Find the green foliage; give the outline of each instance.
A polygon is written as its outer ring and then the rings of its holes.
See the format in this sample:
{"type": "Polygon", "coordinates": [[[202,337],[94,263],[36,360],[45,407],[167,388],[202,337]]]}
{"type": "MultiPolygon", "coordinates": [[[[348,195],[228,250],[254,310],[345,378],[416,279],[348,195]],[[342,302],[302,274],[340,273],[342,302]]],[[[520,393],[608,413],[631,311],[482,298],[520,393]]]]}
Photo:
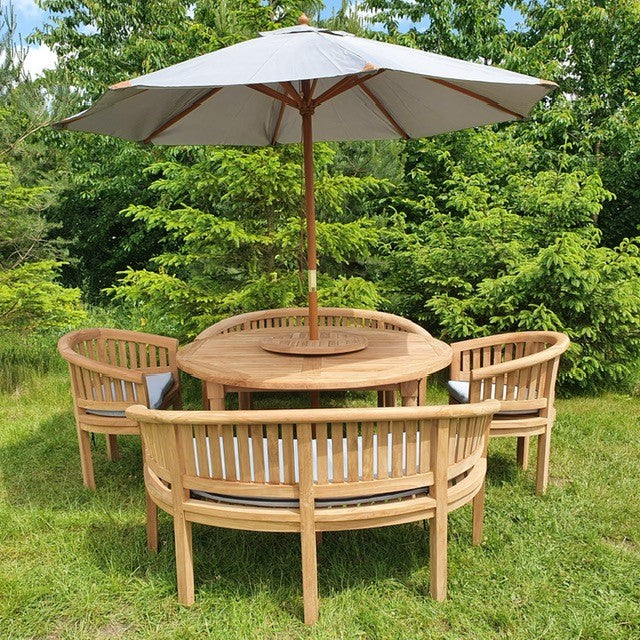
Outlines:
{"type": "MultiPolygon", "coordinates": [[[[299,147],[289,147],[252,150],[214,148],[191,151],[190,158],[152,165],[147,172],[157,177],[149,188],[159,196],[157,206],[132,205],[125,212],[127,216],[146,225],[149,231],[160,230],[167,250],[151,259],[156,271],[127,269],[120,284],[111,289],[118,299],[134,303],[145,321],[184,336],[191,336],[213,321],[231,314],[257,309],[306,304],[305,246],[302,221],[301,160],[299,147]]],[[[363,278],[364,264],[378,243],[379,231],[374,220],[360,217],[359,200],[374,193],[383,194],[389,185],[385,180],[332,174],[335,151],[327,145],[316,145],[318,237],[321,300],[326,304],[372,307],[380,305],[381,296],[374,284],[363,278]],[[346,278],[344,271],[354,274],[346,278]]]]}
{"type": "Polygon", "coordinates": [[[629,384],[640,349],[640,246],[629,240],[614,250],[598,246],[600,234],[593,224],[603,203],[611,196],[595,173],[524,170],[513,172],[501,170],[501,166],[514,170],[508,159],[523,153],[511,133],[486,131],[452,136],[448,145],[433,140],[415,144],[411,157],[413,178],[404,195],[395,204],[411,222],[396,235],[399,247],[393,247],[389,256],[391,266],[386,281],[393,290],[393,307],[426,323],[430,329],[438,328],[448,340],[515,330],[551,329],[568,333],[574,344],[564,360],[560,378],[566,387],[593,389],[608,385],[629,384]],[[475,138],[476,145],[461,144],[460,137],[475,138]]]}
{"type": "Polygon", "coordinates": [[[0,163],[0,332],[12,329],[23,331],[71,326],[85,317],[80,304],[80,291],[76,289],[66,289],[56,282],[62,262],[54,258],[61,255],[60,245],[45,238],[50,226],[42,218],[38,210],[45,204],[49,194],[46,186],[26,187],[17,183],[8,165],[0,163]]]}
{"type": "MultiPolygon", "coordinates": [[[[368,21],[344,3],[327,24],[366,35],[556,80],[560,88],[534,109],[531,120],[446,135],[427,141],[332,144],[316,146],[320,296],[322,303],[385,308],[413,317],[449,339],[517,328],[554,328],[568,332],[575,342],[560,375],[565,387],[594,388],[630,380],[638,355],[638,258],[635,237],[640,223],[640,118],[638,33],[640,10],[634,0],[595,3],[585,0],[534,0],[517,2],[523,20],[519,30],[508,30],[500,17],[506,1],[367,0],[358,4],[372,13],[368,21]],[[407,18],[427,26],[402,33],[397,24],[407,18]],[[387,33],[366,31],[370,21],[383,25],[387,33]]],[[[48,166],[56,166],[60,185],[43,191],[40,206],[69,242],[73,265],[65,267],[64,276],[96,301],[105,287],[147,327],[187,337],[220,317],[256,308],[304,304],[306,291],[299,149],[145,148],[119,140],[38,130],[28,139],[55,149],[48,166]]],[[[79,0],[40,0],[53,17],[33,38],[57,50],[60,68],[47,74],[46,85],[58,106],[65,97],[59,86],[76,86],[74,110],[85,106],[110,84],[254,36],[256,32],[294,24],[301,9],[313,16],[319,2],[206,0],[83,2],[79,0]]],[[[48,167],[23,140],[11,153],[26,151],[18,174],[24,186],[37,186],[24,178],[48,167]],[[38,171],[21,171],[34,161],[38,171]]],[[[10,117],[0,123],[0,138],[11,143],[34,128],[16,126],[26,108],[15,103],[10,117]]],[[[37,125],[44,120],[33,115],[22,122],[37,125]]],[[[58,253],[42,257],[60,261],[58,253]]]]}

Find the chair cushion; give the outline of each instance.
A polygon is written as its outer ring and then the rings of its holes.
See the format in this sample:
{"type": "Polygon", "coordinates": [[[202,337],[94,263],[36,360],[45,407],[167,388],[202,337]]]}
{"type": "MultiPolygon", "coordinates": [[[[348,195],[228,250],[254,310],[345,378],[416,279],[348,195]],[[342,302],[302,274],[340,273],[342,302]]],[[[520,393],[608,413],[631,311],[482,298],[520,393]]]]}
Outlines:
{"type": "MultiPolygon", "coordinates": [[[[197,490],[191,490],[191,497],[229,504],[270,507],[298,507],[298,500],[294,499],[267,498],[236,496],[232,496],[197,490]]],[[[372,495],[365,495],[341,499],[327,498],[316,499],[316,507],[326,507],[371,504],[415,496],[428,493],[428,487],[421,489],[411,489],[372,495]]],[[[327,474],[330,482],[334,480],[333,455],[332,441],[330,438],[327,442],[327,474]]],[[[317,448],[316,440],[312,440],[312,460],[314,481],[318,481],[317,448]]],[[[298,483],[298,453],[297,440],[293,439],[294,467],[294,480],[298,483]]],[[[278,442],[280,477],[280,482],[284,481],[282,469],[283,453],[283,442],[280,437],[278,442]]],[[[362,437],[358,436],[358,474],[362,477],[362,437]]],[[[377,434],[373,434],[373,466],[377,469],[377,434]]],[[[234,436],[234,462],[237,469],[239,465],[239,459],[237,438],[234,436]]],[[[389,474],[391,474],[391,434],[387,435],[389,442],[387,464],[389,474]]],[[[194,459],[197,473],[200,474],[199,461],[196,448],[197,443],[194,437],[194,459]]],[[[251,455],[249,461],[251,478],[255,478],[253,456],[251,455]]],[[[346,467],[336,472],[342,476],[341,481],[347,481],[347,471],[346,467]]],[[[223,477],[227,477],[224,455],[220,457],[223,477]]],[[[263,457],[267,460],[267,439],[263,437],[263,457]]],[[[265,465],[264,473],[266,482],[270,481],[268,465],[265,465]]],[[[224,448],[223,438],[219,436],[221,452],[224,448]]],[[[347,439],[343,438],[343,451],[346,451],[347,439]]],[[[416,449],[419,449],[419,433],[417,433],[416,449]]],[[[211,466],[210,455],[207,463],[211,466]]],[[[210,451],[207,437],[207,450],[210,451]]],[[[346,456],[343,457],[346,465],[346,456]]]]}
{"type": "MultiPolygon", "coordinates": [[[[458,402],[464,404],[469,402],[469,391],[470,383],[467,381],[462,381],[450,380],[447,385],[450,395],[458,402]]],[[[502,416],[529,415],[534,413],[538,413],[537,410],[528,410],[517,410],[501,411],[495,414],[497,416],[502,416]]],[[[492,399],[496,398],[496,384],[492,382],[492,388],[491,397],[492,399]]],[[[518,387],[514,385],[514,392],[517,396],[518,391],[518,387]]],[[[481,382],[481,390],[483,387],[485,382],[481,382]]],[[[504,395],[504,388],[502,395],[504,395]]]]}
{"type": "MultiPolygon", "coordinates": [[[[167,392],[173,385],[173,377],[170,371],[165,373],[149,374],[146,375],[146,383],[149,397],[150,409],[157,409],[161,407],[164,397],[167,392]]],[[[86,409],[86,413],[96,415],[108,417],[125,417],[125,411],[117,411],[90,409],[86,409]]],[[[138,400],[135,385],[133,389],[134,397],[134,401],[138,400]]],[[[113,396],[115,394],[115,382],[111,382],[113,396]]],[[[125,382],[121,381],[123,392],[125,388],[125,382]]]]}

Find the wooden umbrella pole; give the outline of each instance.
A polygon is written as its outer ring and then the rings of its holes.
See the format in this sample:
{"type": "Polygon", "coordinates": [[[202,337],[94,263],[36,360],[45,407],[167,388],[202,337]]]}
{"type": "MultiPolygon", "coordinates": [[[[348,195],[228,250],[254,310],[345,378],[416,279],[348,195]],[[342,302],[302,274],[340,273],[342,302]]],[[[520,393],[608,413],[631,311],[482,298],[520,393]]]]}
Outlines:
{"type": "Polygon", "coordinates": [[[303,105],[300,110],[302,118],[302,130],[304,161],[305,185],[306,232],[307,242],[308,290],[309,320],[309,340],[318,340],[317,269],[315,203],[315,196],[312,122],[313,108],[311,104],[311,88],[309,80],[302,80],[303,105]]]}

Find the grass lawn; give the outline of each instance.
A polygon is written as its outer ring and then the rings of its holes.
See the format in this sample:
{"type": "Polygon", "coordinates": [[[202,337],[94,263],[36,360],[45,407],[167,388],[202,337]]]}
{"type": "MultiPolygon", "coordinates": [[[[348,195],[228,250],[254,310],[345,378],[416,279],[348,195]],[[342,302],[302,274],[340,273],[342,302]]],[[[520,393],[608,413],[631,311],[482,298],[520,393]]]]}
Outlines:
{"type": "MultiPolygon", "coordinates": [[[[299,538],[291,534],[241,532],[194,525],[196,604],[188,609],[177,604],[171,518],[160,514],[160,554],[148,554],[145,547],[144,498],[139,440],[134,437],[121,438],[121,462],[107,463],[103,437],[98,437],[94,452],[97,492],[83,489],[66,372],[58,367],[0,396],[0,639],[212,638],[325,639],[440,638],[640,639],[640,398],[615,395],[558,401],[558,418],[552,442],[551,485],[545,498],[533,494],[533,472],[522,473],[515,468],[515,439],[491,441],[483,546],[472,548],[470,506],[455,512],[450,519],[448,601],[439,604],[429,599],[428,532],[419,524],[325,534],[319,553],[320,620],[313,629],[303,626],[299,538]]],[[[187,384],[188,404],[197,407],[197,384],[187,384]]],[[[430,403],[445,401],[442,390],[430,388],[430,403]]]]}

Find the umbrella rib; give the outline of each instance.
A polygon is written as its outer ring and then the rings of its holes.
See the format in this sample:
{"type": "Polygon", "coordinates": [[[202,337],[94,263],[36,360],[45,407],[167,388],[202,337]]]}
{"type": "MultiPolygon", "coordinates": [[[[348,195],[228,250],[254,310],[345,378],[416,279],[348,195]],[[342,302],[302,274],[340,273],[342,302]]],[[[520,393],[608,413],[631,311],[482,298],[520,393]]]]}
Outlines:
{"type": "Polygon", "coordinates": [[[300,105],[302,101],[302,99],[298,92],[295,89],[290,81],[285,82],[279,82],[280,85],[290,97],[300,105]]]}
{"type": "Polygon", "coordinates": [[[188,115],[200,106],[211,97],[220,91],[223,87],[217,87],[208,91],[202,96],[190,105],[156,129],[143,140],[144,143],[149,143],[155,137],[188,115]]]}
{"type": "Polygon", "coordinates": [[[379,69],[374,73],[364,76],[359,76],[355,74],[350,75],[343,78],[337,82],[325,91],[313,101],[314,106],[318,106],[344,92],[358,86],[362,86],[363,84],[384,71],[384,69],[379,69]]]}
{"type": "Polygon", "coordinates": [[[472,91],[458,86],[452,83],[442,79],[427,77],[428,80],[446,87],[483,102],[496,109],[502,111],[519,119],[524,119],[525,116],[507,108],[495,101],[472,91]]]}
{"type": "Polygon", "coordinates": [[[251,84],[247,87],[264,94],[287,104],[293,108],[298,109],[299,105],[286,93],[281,93],[264,84],[251,84]]]}
{"type": "Polygon", "coordinates": [[[400,135],[400,136],[406,140],[410,137],[407,133],[398,123],[374,93],[365,85],[361,83],[360,87],[364,93],[368,96],[378,109],[400,135]]]}
{"type": "Polygon", "coordinates": [[[272,136],[271,141],[272,146],[276,144],[279,133],[284,111],[286,107],[286,104],[283,100],[280,104],[279,112],[272,136]]]}

